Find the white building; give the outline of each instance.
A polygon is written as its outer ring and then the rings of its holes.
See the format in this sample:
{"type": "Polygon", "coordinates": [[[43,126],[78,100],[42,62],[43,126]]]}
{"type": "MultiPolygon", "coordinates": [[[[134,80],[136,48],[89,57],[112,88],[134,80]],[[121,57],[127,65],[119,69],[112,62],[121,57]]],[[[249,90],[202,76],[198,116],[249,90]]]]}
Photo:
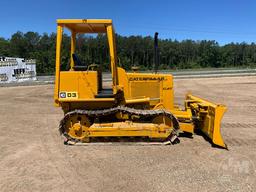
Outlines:
{"type": "Polygon", "coordinates": [[[36,60],[32,59],[28,60],[21,58],[4,57],[0,57],[0,83],[11,82],[19,82],[29,80],[36,80],[36,60]]]}

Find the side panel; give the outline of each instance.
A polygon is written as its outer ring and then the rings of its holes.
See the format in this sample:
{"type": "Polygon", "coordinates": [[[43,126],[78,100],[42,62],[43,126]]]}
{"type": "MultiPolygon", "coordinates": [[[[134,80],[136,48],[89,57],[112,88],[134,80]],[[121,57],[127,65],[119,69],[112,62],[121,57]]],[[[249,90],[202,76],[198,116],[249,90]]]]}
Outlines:
{"type": "Polygon", "coordinates": [[[130,79],[133,79],[132,81],[129,81],[129,98],[134,98],[132,99],[144,97],[149,97],[151,101],[161,102],[160,101],[161,97],[161,93],[160,88],[162,85],[162,83],[156,80],[148,81],[143,81],[137,80],[139,81],[134,81],[134,80],[134,78],[138,78],[133,76],[133,77],[130,77],[130,79]]]}
{"type": "Polygon", "coordinates": [[[157,105],[161,105],[165,108],[170,110],[174,108],[173,93],[173,79],[172,75],[161,74],[139,73],[126,73],[122,68],[118,68],[119,78],[119,85],[123,88],[126,100],[132,99],[136,99],[149,98],[149,101],[152,108],[153,108],[157,105]]]}
{"type": "MultiPolygon", "coordinates": [[[[87,99],[94,98],[94,97],[97,93],[98,89],[97,76],[97,72],[95,71],[81,72],[83,71],[64,71],[60,72],[60,79],[59,94],[59,98],[61,93],[77,93],[77,99],[87,99]]],[[[69,100],[68,96],[66,99],[69,100]]]]}

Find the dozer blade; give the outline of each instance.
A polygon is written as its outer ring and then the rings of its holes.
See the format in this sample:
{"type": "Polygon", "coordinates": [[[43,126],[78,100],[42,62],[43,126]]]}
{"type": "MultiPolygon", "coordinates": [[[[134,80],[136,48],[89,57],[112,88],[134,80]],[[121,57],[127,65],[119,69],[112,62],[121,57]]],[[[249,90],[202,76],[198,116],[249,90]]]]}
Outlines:
{"type": "Polygon", "coordinates": [[[189,107],[192,111],[193,116],[195,116],[196,126],[196,128],[200,129],[212,142],[214,145],[219,146],[225,148],[227,148],[227,146],[224,142],[221,133],[220,129],[221,127],[221,121],[224,114],[227,109],[227,107],[223,105],[219,104],[215,104],[190,94],[187,94],[185,102],[185,106],[188,110],[189,107]]]}

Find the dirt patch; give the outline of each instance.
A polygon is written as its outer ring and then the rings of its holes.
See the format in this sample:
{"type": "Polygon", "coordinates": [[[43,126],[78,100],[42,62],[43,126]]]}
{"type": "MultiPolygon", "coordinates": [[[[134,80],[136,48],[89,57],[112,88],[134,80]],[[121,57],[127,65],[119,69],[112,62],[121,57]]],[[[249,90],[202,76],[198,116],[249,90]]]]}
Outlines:
{"type": "Polygon", "coordinates": [[[232,78],[185,79],[174,80],[176,103],[183,104],[184,95],[189,91],[198,96],[227,105],[228,110],[223,119],[222,131],[224,139],[229,147],[229,151],[214,148],[200,136],[195,135],[193,139],[189,138],[181,138],[181,144],[173,146],[129,146],[125,145],[103,146],[65,146],[57,130],[58,124],[63,115],[61,109],[53,107],[53,85],[10,87],[0,87],[0,94],[0,187],[1,191],[90,191],[228,191],[255,191],[256,143],[256,101],[255,97],[256,77],[234,77],[232,78]]]}

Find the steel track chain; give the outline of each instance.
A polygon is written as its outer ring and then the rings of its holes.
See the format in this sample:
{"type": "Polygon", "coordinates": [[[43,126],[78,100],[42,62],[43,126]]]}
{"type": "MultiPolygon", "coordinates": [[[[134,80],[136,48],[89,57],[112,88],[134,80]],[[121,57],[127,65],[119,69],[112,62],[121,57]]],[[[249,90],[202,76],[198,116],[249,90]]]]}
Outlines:
{"type": "Polygon", "coordinates": [[[59,125],[59,133],[65,137],[65,142],[70,141],[76,143],[83,142],[78,139],[73,138],[68,135],[65,130],[65,125],[70,116],[78,114],[81,115],[85,115],[88,117],[92,118],[96,118],[103,117],[109,115],[113,115],[119,112],[124,113],[126,113],[130,115],[134,115],[145,118],[152,117],[152,119],[155,117],[162,115],[167,117],[171,119],[173,124],[173,130],[168,139],[171,140],[171,136],[177,138],[180,129],[178,120],[172,113],[168,111],[163,109],[149,110],[136,109],[122,106],[112,108],[99,110],[85,110],[77,109],[69,112],[65,114],[59,125]]]}

